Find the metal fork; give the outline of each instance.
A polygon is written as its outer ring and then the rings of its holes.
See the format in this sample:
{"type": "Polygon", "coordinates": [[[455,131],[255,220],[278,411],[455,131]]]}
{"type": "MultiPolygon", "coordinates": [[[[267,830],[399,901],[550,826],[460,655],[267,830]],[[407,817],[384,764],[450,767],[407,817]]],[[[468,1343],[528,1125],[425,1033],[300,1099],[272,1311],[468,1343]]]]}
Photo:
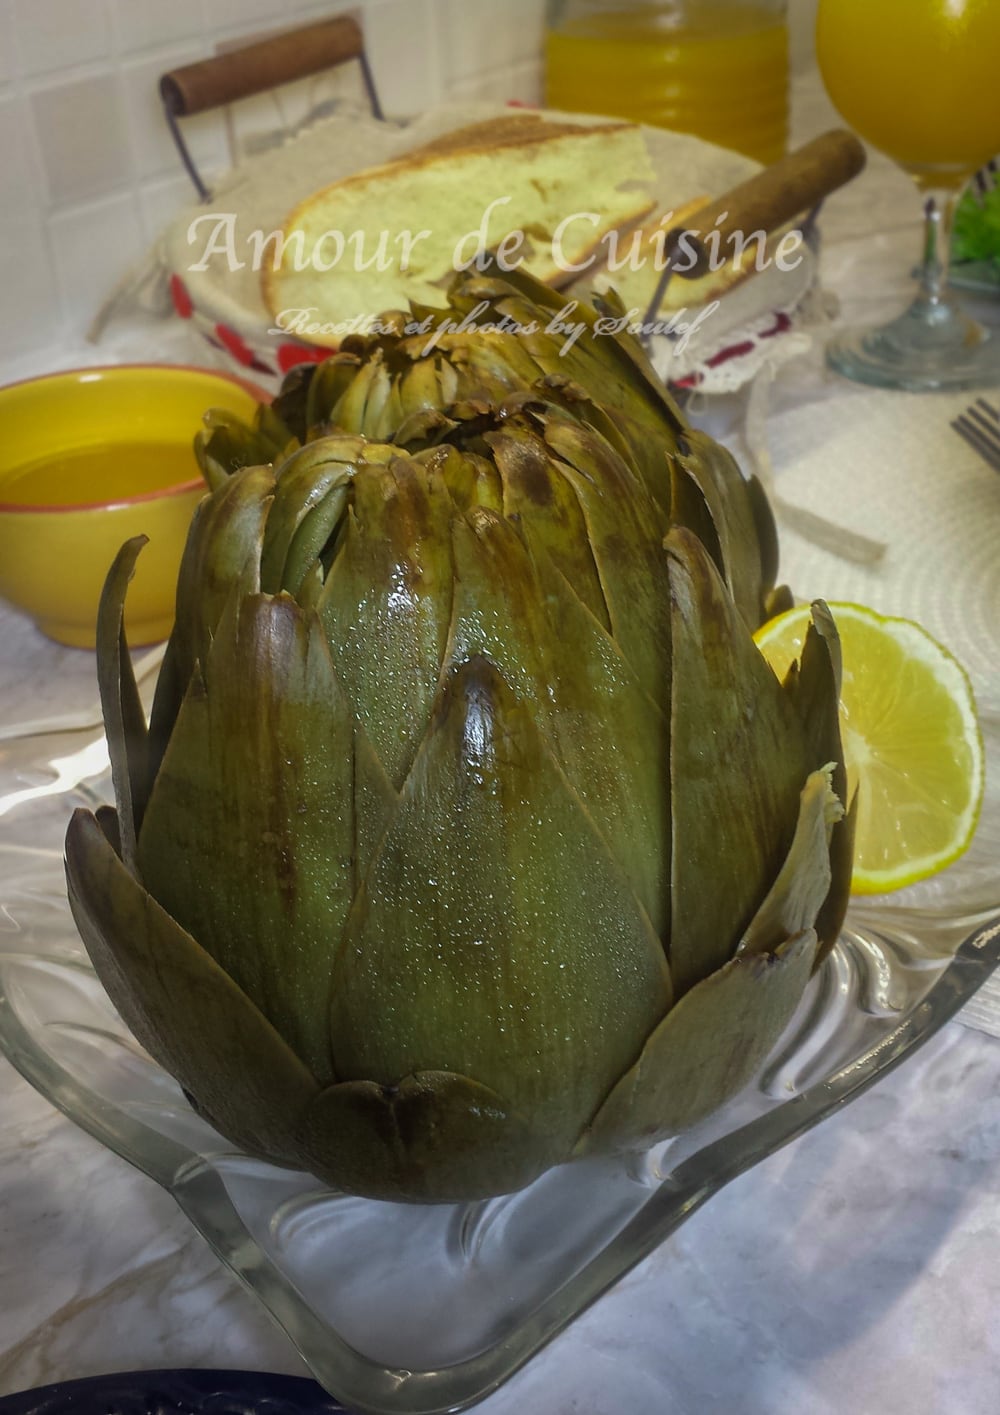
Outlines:
{"type": "Polygon", "coordinates": [[[952,428],[995,470],[1000,471],[1000,412],[984,398],[979,398],[951,423],[952,428]]]}

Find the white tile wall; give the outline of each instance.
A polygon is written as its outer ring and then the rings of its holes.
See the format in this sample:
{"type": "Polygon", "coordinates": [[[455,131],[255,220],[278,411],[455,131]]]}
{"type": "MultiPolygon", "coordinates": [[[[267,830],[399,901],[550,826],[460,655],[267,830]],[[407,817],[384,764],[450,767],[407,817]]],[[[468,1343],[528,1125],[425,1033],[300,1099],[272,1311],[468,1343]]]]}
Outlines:
{"type": "Polygon", "coordinates": [[[187,173],[174,173],[160,179],[144,182],[139,193],[139,208],[146,243],[152,244],[164,231],[178,212],[196,198],[187,173]]]}
{"type": "MultiPolygon", "coordinates": [[[[540,41],[546,0],[284,0],[43,0],[0,0],[0,254],[4,271],[16,270],[17,278],[0,281],[0,365],[24,352],[79,335],[89,324],[108,288],[192,195],[162,120],[156,80],[171,67],[213,54],[220,43],[351,9],[363,17],[369,54],[384,106],[391,115],[413,112],[444,99],[478,97],[536,102],[541,90],[540,41]]],[[[271,122],[266,99],[184,121],[185,136],[207,176],[231,164],[232,152],[266,140],[271,122]]],[[[791,0],[793,51],[800,63],[809,59],[815,0],[791,0]]],[[[281,94],[280,119],[295,124],[309,85],[281,94]]],[[[330,93],[358,92],[357,78],[345,72],[330,85],[330,93]]]]}
{"type": "Polygon", "coordinates": [[[27,352],[42,349],[56,342],[62,333],[62,315],[58,299],[54,298],[53,277],[46,225],[40,214],[29,212],[13,216],[0,215],[0,258],[6,277],[0,281],[0,337],[6,350],[27,352]]]}
{"type": "Polygon", "coordinates": [[[111,51],[110,27],[105,0],[14,0],[13,8],[20,73],[25,76],[50,73],[109,58],[111,51]]]}
{"type": "Polygon", "coordinates": [[[545,7],[532,0],[505,0],[502,12],[503,22],[498,24],[496,9],[475,0],[444,0],[442,32],[444,54],[448,68],[466,78],[487,73],[495,74],[525,61],[537,58],[541,50],[545,7]],[[489,21],[484,24],[484,13],[490,11],[489,21]]]}
{"type": "Polygon", "coordinates": [[[441,61],[441,47],[438,37],[438,4],[433,0],[382,0],[366,7],[364,16],[367,53],[374,73],[380,100],[387,116],[405,115],[419,111],[438,101],[445,87],[441,61]]]}
{"type": "Polygon", "coordinates": [[[95,311],[103,300],[145,253],[147,242],[140,217],[138,196],[127,191],[88,204],[54,213],[48,222],[57,282],[64,305],[73,307],[80,291],[87,291],[87,304],[95,311]],[[114,233],[113,241],[108,239],[109,231],[114,233]]]}
{"type": "Polygon", "coordinates": [[[106,72],[88,78],[37,88],[30,97],[49,206],[59,207],[131,184],[133,177],[122,78],[118,73],[106,72]]]}
{"type": "Polygon", "coordinates": [[[3,156],[3,205],[9,211],[30,211],[35,207],[37,200],[39,158],[34,127],[27,98],[15,95],[0,99],[0,152],[3,156]]]}
{"type": "Polygon", "coordinates": [[[13,0],[0,0],[0,84],[4,84],[14,73],[16,69],[14,50],[14,23],[13,0]]]}
{"type": "Polygon", "coordinates": [[[206,26],[205,10],[202,0],[169,0],[152,6],[133,0],[110,0],[118,49],[122,55],[145,52],[167,44],[187,43],[204,33],[206,26]]]}

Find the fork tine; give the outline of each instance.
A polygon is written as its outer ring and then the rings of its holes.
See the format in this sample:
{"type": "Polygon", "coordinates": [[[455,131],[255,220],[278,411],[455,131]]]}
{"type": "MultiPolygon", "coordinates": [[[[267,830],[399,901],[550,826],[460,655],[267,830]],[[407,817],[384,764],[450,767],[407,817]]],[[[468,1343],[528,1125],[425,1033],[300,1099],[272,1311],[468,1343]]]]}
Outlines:
{"type": "Polygon", "coordinates": [[[1000,451],[1000,423],[981,412],[977,406],[970,406],[964,416],[978,428],[987,441],[994,442],[1000,451]]]}
{"type": "Polygon", "coordinates": [[[983,396],[976,399],[975,406],[981,409],[993,419],[996,423],[1000,424],[1000,412],[989,402],[983,396]]]}
{"type": "Polygon", "coordinates": [[[995,470],[1000,471],[1000,444],[995,443],[983,432],[977,424],[970,421],[963,415],[961,415],[950,424],[956,432],[995,470]]]}

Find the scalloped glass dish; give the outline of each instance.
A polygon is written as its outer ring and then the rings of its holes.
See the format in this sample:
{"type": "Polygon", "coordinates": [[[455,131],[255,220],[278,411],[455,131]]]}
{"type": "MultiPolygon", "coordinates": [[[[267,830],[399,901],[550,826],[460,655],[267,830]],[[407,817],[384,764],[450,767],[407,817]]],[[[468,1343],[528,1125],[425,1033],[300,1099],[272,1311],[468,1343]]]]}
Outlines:
{"type": "MultiPolygon", "coordinates": [[[[960,868],[885,905],[853,911],[838,947],[813,979],[796,1017],[757,1081],[711,1122],[630,1162],[590,1161],[550,1171],[523,1193],[476,1204],[416,1207],[372,1202],[332,1192],[307,1175],[270,1166],[236,1152],[192,1112],[178,1086],[131,1039],[90,968],[65,901],[62,840],[72,806],[111,798],[103,733],[96,716],[85,722],[53,721],[0,739],[0,1045],[29,1082],[84,1129],[167,1188],[203,1236],[288,1332],[318,1380],[344,1403],[361,1411],[427,1415],[467,1405],[488,1394],[730,1180],[859,1094],[940,1028],[971,996],[1000,959],[1000,910],[992,906],[1000,809],[988,801],[977,841],[960,868]]],[[[153,686],[158,654],[140,666],[144,692],[153,686]]]]}

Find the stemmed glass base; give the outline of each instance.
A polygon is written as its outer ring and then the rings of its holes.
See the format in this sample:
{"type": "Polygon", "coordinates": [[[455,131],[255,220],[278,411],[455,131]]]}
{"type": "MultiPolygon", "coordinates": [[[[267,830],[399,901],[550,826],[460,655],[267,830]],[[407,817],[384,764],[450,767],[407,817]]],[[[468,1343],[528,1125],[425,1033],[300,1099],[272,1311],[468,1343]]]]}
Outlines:
{"type": "Polygon", "coordinates": [[[967,389],[1000,384],[1000,340],[992,339],[990,334],[955,305],[944,300],[933,303],[921,296],[901,316],[882,326],[849,331],[829,344],[826,351],[827,364],[835,371],[855,381],[884,388],[894,388],[917,392],[967,389]]]}
{"type": "Polygon", "coordinates": [[[918,392],[969,389],[1000,383],[1000,341],[968,316],[946,294],[950,239],[955,201],[952,190],[926,202],[924,252],[919,274],[920,292],[902,316],[883,326],[850,331],[829,343],[826,353],[828,366],[852,380],[871,385],[918,392]]]}

